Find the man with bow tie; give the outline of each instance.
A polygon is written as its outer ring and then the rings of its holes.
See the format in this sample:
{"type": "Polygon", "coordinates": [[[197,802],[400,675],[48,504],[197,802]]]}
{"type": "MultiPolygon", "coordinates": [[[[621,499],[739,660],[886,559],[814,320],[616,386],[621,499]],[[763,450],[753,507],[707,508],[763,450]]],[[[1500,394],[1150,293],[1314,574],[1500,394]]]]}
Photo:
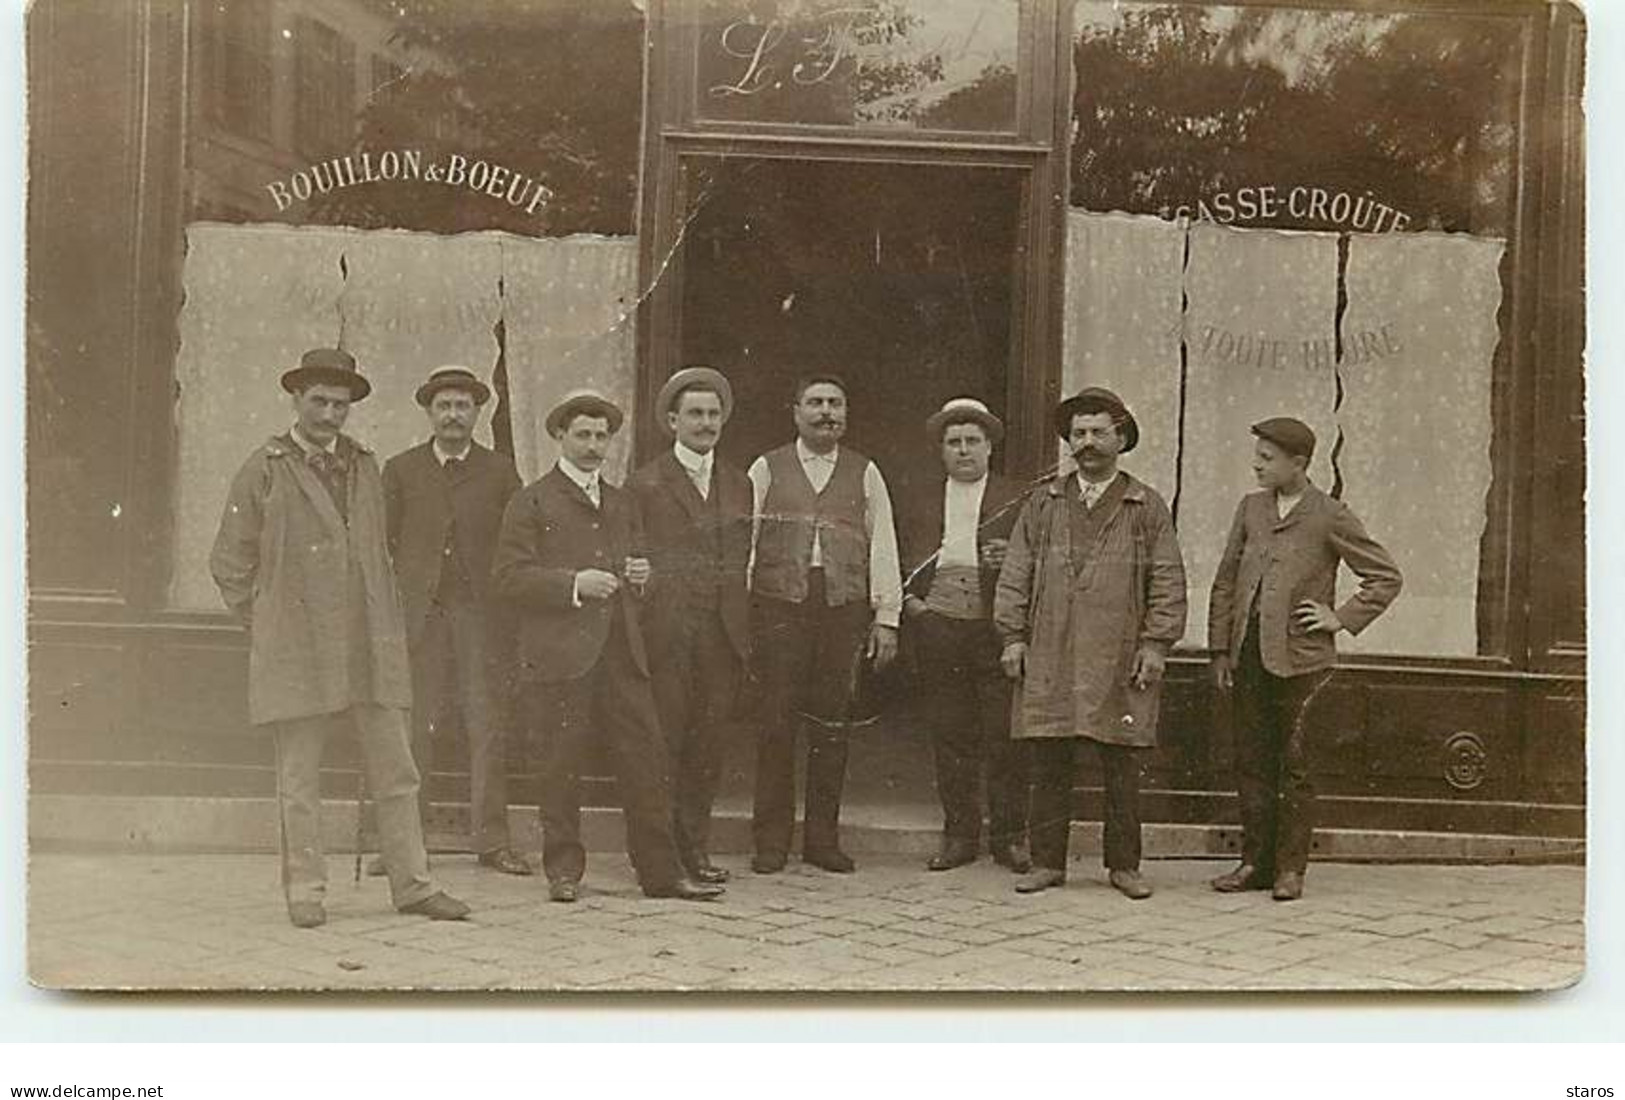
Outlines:
{"type": "Polygon", "coordinates": [[[413,681],[413,754],[423,782],[419,803],[426,812],[435,733],[451,704],[457,707],[468,743],[471,840],[480,865],[517,876],[534,873],[524,858],[510,847],[507,813],[504,666],[511,649],[512,619],[493,598],[489,583],[491,560],[505,505],[521,484],[512,460],[474,442],[473,433],[491,391],[467,366],[444,366],[433,370],[414,396],[430,422],[431,438],[387,460],[383,472],[389,549],[404,606],[413,681]]]}
{"type": "Polygon", "coordinates": [[[384,500],[380,473],[370,450],[341,431],[351,406],[372,390],[349,354],[339,349],[314,349],[280,379],[298,418],[289,431],[271,438],[251,453],[232,485],[210,560],[211,572],[228,608],[250,632],[249,718],[275,737],[283,887],[291,923],[304,929],[325,923],[326,866],[321,841],[319,767],[328,733],[355,731],[374,804],[393,904],[398,910],[440,920],[463,919],[469,906],[436,889],[429,878],[418,804],[419,776],[411,757],[406,711],[411,702],[404,622],[386,547],[384,500]]]}
{"type": "Polygon", "coordinates": [[[553,902],[575,903],[587,861],[580,834],[580,780],[594,742],[606,745],[617,775],[631,860],[645,895],[707,901],[724,893],[720,885],[685,878],[673,837],[667,753],[652,693],[642,622],[642,601],[653,571],[641,552],[634,508],[625,494],[600,476],[610,442],[624,420],[620,408],[596,392],[577,392],[549,411],[544,427],[559,445],[560,459],[551,470],[513,496],[505,510],[492,568],[492,584],[520,615],[517,667],[526,722],[539,745],[544,870],[553,902]]]}
{"type": "Polygon", "coordinates": [[[729,872],[709,861],[710,818],[720,775],[724,725],[733,714],[748,650],[747,570],[750,547],[752,489],[743,472],[719,459],[715,449],[734,404],[727,377],[707,366],[691,366],[675,372],[662,388],[655,403],[656,416],[674,440],[672,447],[638,470],[629,483],[654,576],[644,604],[645,633],[657,706],[670,749],[674,786],[674,834],[686,873],[700,882],[726,882],[729,872]]]}

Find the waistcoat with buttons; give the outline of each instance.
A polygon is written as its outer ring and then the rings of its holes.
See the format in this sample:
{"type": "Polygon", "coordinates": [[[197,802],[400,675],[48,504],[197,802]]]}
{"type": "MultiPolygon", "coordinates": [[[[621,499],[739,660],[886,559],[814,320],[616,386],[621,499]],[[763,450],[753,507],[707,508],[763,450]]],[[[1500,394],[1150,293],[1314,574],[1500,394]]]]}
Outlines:
{"type": "Polygon", "coordinates": [[[819,537],[827,603],[831,606],[867,601],[869,542],[865,526],[864,475],[870,460],[849,448],[840,447],[831,477],[821,493],[813,489],[793,443],[769,452],[765,457],[771,481],[764,503],[757,541],[753,589],[758,594],[795,603],[805,600],[815,530],[819,537]]]}

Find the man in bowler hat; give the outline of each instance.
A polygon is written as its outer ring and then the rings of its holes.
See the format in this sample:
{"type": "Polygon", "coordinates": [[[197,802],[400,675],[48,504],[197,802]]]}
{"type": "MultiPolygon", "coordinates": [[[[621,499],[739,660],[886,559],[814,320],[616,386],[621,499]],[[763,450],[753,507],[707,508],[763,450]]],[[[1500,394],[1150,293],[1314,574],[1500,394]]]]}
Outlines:
{"type": "Polygon", "coordinates": [[[724,724],[733,714],[748,653],[747,573],[751,526],[751,485],[743,472],[721,460],[715,449],[733,409],[732,388],[724,375],[706,366],[688,366],[671,375],[655,400],[655,415],[674,443],[634,474],[628,483],[654,578],[643,601],[643,621],[655,699],[669,747],[673,781],[674,835],[682,864],[690,877],[701,882],[725,882],[730,873],[709,860],[710,821],[721,770],[724,724]]]}
{"type": "Polygon", "coordinates": [[[1027,845],[1028,784],[1024,747],[1010,738],[1011,682],[1000,667],[1000,642],[991,617],[998,573],[1023,494],[1022,487],[989,470],[991,455],[1003,437],[1003,424],[982,401],[969,396],[952,399],[926,421],[927,435],[939,451],[945,473],[942,489],[915,495],[900,511],[899,536],[905,567],[903,636],[914,648],[925,712],[933,736],[938,793],[945,814],[941,847],[926,863],[929,870],[945,871],[976,861],[982,834],[984,773],[990,852],[996,863],[1023,874],[1031,869],[1027,845]]]}
{"type": "Polygon", "coordinates": [[[256,447],[234,479],[211,556],[211,572],[226,605],[250,632],[249,712],[252,723],[271,732],[276,746],[283,885],[290,920],[300,928],[324,924],[326,869],[321,840],[319,770],[325,740],[330,732],[355,730],[377,817],[392,900],[398,910],[439,920],[463,919],[470,908],[430,882],[417,800],[419,777],[410,753],[406,712],[411,700],[403,618],[386,549],[385,509],[380,474],[371,451],[341,431],[352,403],[371,392],[348,352],[315,348],[281,378],[297,418],[291,429],[256,447]]]}
{"type": "Polygon", "coordinates": [[[1052,477],[1032,491],[1015,526],[996,588],[995,621],[1004,641],[1001,663],[1018,686],[1013,735],[1031,745],[1033,798],[1030,830],[1034,869],[1016,883],[1017,892],[1035,892],[1064,884],[1078,744],[1091,741],[1099,749],[1105,788],[1104,855],[1111,885],[1133,901],[1151,897],[1152,889],[1141,874],[1141,824],[1138,805],[1141,751],[1155,746],[1166,653],[1184,634],[1187,591],[1181,554],[1168,507],[1153,489],[1118,468],[1119,456],[1132,450],[1140,438],[1137,422],[1115,392],[1091,386],[1057,406],[1054,426],[1076,459],[1077,471],[1052,477]]]}
{"type": "MultiPolygon", "coordinates": [[[[477,444],[472,435],[491,390],[468,367],[452,365],[433,370],[414,396],[430,422],[431,438],[388,459],[383,470],[388,542],[404,607],[413,681],[413,754],[426,789],[436,731],[452,703],[458,708],[468,744],[470,783],[470,830],[479,865],[510,874],[532,875],[530,865],[510,845],[507,814],[505,659],[510,657],[512,620],[490,590],[490,566],[503,511],[520,484],[512,459],[477,444]]],[[[427,790],[420,790],[420,805],[427,809],[427,790]]]]}
{"type": "Polygon", "coordinates": [[[653,575],[649,560],[642,556],[632,501],[600,475],[611,439],[623,424],[622,410],[600,394],[583,391],[569,396],[549,412],[544,425],[561,450],[555,467],[513,496],[504,513],[491,576],[499,595],[516,605],[520,618],[517,668],[527,722],[539,742],[544,868],[553,902],[576,902],[587,859],[580,835],[580,779],[595,741],[607,745],[617,774],[631,859],[645,895],[705,901],[723,894],[722,886],[685,879],[673,838],[667,753],[654,702],[643,635],[641,602],[653,575]]]}
{"type": "Polygon", "coordinates": [[[1402,589],[1402,576],[1391,555],[1368,534],[1353,511],[1309,482],[1307,468],[1317,442],[1311,429],[1299,420],[1279,416],[1255,424],[1253,468],[1260,490],[1245,496],[1239,504],[1211,592],[1208,630],[1214,681],[1220,691],[1233,696],[1236,774],[1244,833],[1241,865],[1211,882],[1221,893],[1269,888],[1277,901],[1301,898],[1312,836],[1314,795],[1306,716],[1309,703],[1330,677],[1336,658],[1335,635],[1343,630],[1356,635],[1382,614],[1402,589]],[[1336,572],[1341,562],[1359,577],[1358,591],[1335,607],[1336,572]]]}

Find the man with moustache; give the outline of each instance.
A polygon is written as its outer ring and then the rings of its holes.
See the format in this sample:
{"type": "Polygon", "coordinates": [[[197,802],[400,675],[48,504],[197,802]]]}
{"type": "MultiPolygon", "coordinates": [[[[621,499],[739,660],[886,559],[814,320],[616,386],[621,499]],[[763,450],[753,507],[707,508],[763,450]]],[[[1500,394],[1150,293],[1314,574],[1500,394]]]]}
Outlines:
{"type": "Polygon", "coordinates": [[[1111,885],[1133,901],[1148,898],[1153,890],[1140,873],[1139,752],[1155,746],[1161,687],[1167,652],[1183,635],[1186,613],[1185,574],[1169,510],[1155,490],[1117,468],[1119,456],[1132,450],[1140,438],[1137,422],[1115,392],[1090,386],[1057,406],[1054,427],[1076,458],[1077,472],[1059,474],[1032,491],[1017,521],[997,584],[994,618],[1004,643],[1001,660],[1008,676],[1019,681],[1013,736],[1031,744],[1033,789],[1031,840],[1034,869],[1016,883],[1017,892],[1030,893],[1064,885],[1078,745],[1090,741],[1098,747],[1105,785],[1104,855],[1111,885]]]}
{"type": "Polygon", "coordinates": [[[945,817],[941,847],[926,863],[929,870],[945,871],[976,861],[983,822],[982,786],[985,773],[990,852],[997,863],[1021,874],[1032,869],[1026,841],[1028,793],[1024,746],[1010,738],[1011,683],[1000,666],[1000,642],[991,619],[996,581],[1023,493],[1021,487],[988,470],[992,451],[1003,438],[1003,423],[978,399],[960,396],[949,401],[927,420],[927,434],[939,448],[946,475],[941,491],[919,495],[904,511],[899,531],[904,563],[911,568],[904,580],[904,629],[915,651],[928,722],[933,736],[938,791],[945,817]]]}
{"type": "Polygon", "coordinates": [[[427,785],[436,730],[449,704],[458,705],[469,749],[471,835],[479,865],[510,874],[532,875],[530,864],[509,846],[503,666],[510,649],[512,621],[493,598],[489,582],[491,560],[504,508],[521,483],[511,459],[476,444],[472,434],[491,391],[468,367],[452,365],[435,369],[414,395],[430,422],[431,438],[387,460],[383,472],[388,540],[405,612],[413,681],[413,753],[423,784],[419,799],[427,821],[427,785]]]}
{"type": "Polygon", "coordinates": [[[355,732],[376,811],[392,901],[397,910],[439,920],[461,920],[471,910],[430,882],[417,799],[419,779],[410,751],[406,711],[411,702],[404,623],[386,548],[385,504],[379,470],[369,449],[341,431],[352,403],[364,399],[372,389],[347,351],[326,348],[308,351],[280,382],[292,396],[295,424],[258,447],[241,468],[231,487],[210,560],[211,572],[227,607],[250,632],[248,717],[275,738],[283,888],[290,921],[299,928],[325,924],[326,865],[321,840],[319,767],[328,734],[355,732]]]}
{"type": "Polygon", "coordinates": [[[1402,576],[1391,555],[1368,534],[1353,511],[1309,482],[1306,470],[1317,442],[1311,429],[1299,420],[1278,416],[1255,424],[1253,469],[1260,489],[1241,500],[1210,594],[1209,637],[1215,686],[1234,699],[1235,755],[1243,832],[1241,865],[1211,882],[1220,893],[1269,888],[1275,901],[1301,899],[1312,837],[1314,796],[1306,716],[1309,703],[1330,677],[1336,660],[1335,636],[1341,631],[1359,634],[1385,611],[1402,589],[1402,576]],[[1359,578],[1359,590],[1334,610],[1337,569],[1341,562],[1359,578]]]}
{"type": "Polygon", "coordinates": [[[860,662],[867,659],[880,669],[895,658],[902,599],[900,570],[890,497],[884,480],[873,462],[840,442],[847,426],[847,386],[837,375],[818,374],[797,381],[792,409],[798,439],[757,458],[746,473],[753,485],[752,614],[756,653],[769,711],[759,735],[753,819],[754,872],[776,873],[786,866],[795,820],[794,759],[797,725],[805,718],[808,742],[802,856],[805,862],[835,873],[851,873],[856,865],[839,846],[839,814],[847,763],[849,730],[860,662]]]}
{"type": "Polygon", "coordinates": [[[587,861],[580,835],[580,777],[594,742],[606,743],[617,774],[630,857],[642,889],[648,897],[710,900],[723,894],[722,886],[685,879],[673,838],[667,755],[651,689],[640,605],[653,570],[640,552],[632,501],[599,475],[611,440],[624,421],[621,409],[598,393],[578,390],[549,412],[544,425],[559,446],[560,458],[551,470],[513,496],[504,513],[492,569],[493,585],[520,613],[518,671],[527,723],[539,742],[544,868],[553,902],[575,903],[587,861]]]}
{"type": "Polygon", "coordinates": [[[746,582],[751,530],[751,484],[742,472],[717,458],[716,446],[733,408],[732,386],[720,372],[705,366],[689,366],[674,373],[662,387],[654,406],[663,427],[674,437],[674,445],[636,472],[629,483],[646,552],[656,579],[647,589],[643,618],[655,699],[668,744],[673,777],[673,831],[681,863],[689,876],[699,882],[724,882],[730,873],[709,860],[710,821],[721,769],[723,725],[733,714],[748,650],[748,600],[746,582]]]}

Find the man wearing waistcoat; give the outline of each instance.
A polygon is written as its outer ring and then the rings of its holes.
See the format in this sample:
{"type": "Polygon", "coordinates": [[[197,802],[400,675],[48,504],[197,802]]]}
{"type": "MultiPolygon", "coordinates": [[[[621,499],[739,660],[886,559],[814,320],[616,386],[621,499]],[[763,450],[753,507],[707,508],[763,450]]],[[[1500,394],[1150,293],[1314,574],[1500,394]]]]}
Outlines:
{"type": "Polygon", "coordinates": [[[732,387],[721,373],[703,365],[680,369],[665,383],[655,403],[656,416],[673,439],[673,445],[635,473],[629,484],[653,577],[642,608],[655,699],[669,748],[673,780],[673,830],[681,862],[689,876],[699,882],[725,882],[730,874],[709,859],[710,820],[721,769],[723,727],[734,711],[749,646],[747,578],[751,527],[751,483],[741,471],[719,459],[715,448],[733,408],[732,387]]]}
{"type": "Polygon", "coordinates": [[[249,631],[249,718],[275,738],[283,888],[290,921],[303,929],[325,924],[326,867],[321,838],[319,768],[328,734],[355,732],[376,813],[392,901],[398,910],[440,920],[463,919],[469,906],[437,889],[429,878],[417,799],[419,777],[411,756],[406,711],[411,702],[404,621],[386,549],[385,509],[380,474],[370,450],[341,431],[352,403],[364,399],[372,389],[349,354],[339,349],[314,349],[280,379],[297,415],[293,428],[257,447],[240,470],[231,487],[210,560],[211,572],[227,607],[249,631]]]}
{"type": "Polygon", "coordinates": [[[917,495],[902,509],[899,535],[905,569],[904,632],[915,653],[921,693],[934,743],[937,785],[945,819],[940,850],[926,862],[929,870],[945,871],[976,861],[982,832],[984,771],[990,852],[997,863],[1023,874],[1031,868],[1027,845],[1028,782],[1024,746],[1010,738],[1011,683],[1000,666],[1000,644],[991,617],[998,573],[1023,494],[1022,487],[988,470],[992,451],[1003,438],[1003,423],[978,399],[963,396],[949,401],[927,420],[927,434],[939,451],[946,475],[941,490],[917,495]]]}
{"type": "Polygon", "coordinates": [[[1098,749],[1105,786],[1104,857],[1111,886],[1133,901],[1150,897],[1153,889],[1141,876],[1140,755],[1155,745],[1166,654],[1185,632],[1186,590],[1182,558],[1169,510],[1156,491],[1118,468],[1119,455],[1132,450],[1140,437],[1137,422],[1116,393],[1090,386],[1058,406],[1054,426],[1076,459],[1077,469],[1047,480],[1031,492],[1015,525],[997,584],[994,619],[1005,644],[1000,658],[1009,677],[1019,681],[1013,735],[1031,745],[1033,793],[1030,832],[1034,868],[1016,883],[1017,892],[1030,893],[1064,885],[1079,744],[1091,741],[1098,749]]]}
{"type": "Polygon", "coordinates": [[[434,370],[414,395],[429,419],[433,437],[387,460],[383,472],[389,549],[404,606],[413,679],[413,753],[423,783],[419,804],[427,811],[427,785],[436,730],[450,703],[457,704],[468,743],[470,783],[470,832],[479,864],[509,874],[530,875],[533,869],[510,845],[508,826],[503,660],[511,648],[511,620],[492,597],[489,584],[490,564],[503,511],[520,482],[512,460],[475,443],[473,432],[491,391],[468,367],[446,366],[434,370]]]}
{"type": "Polygon", "coordinates": [[[580,780],[594,742],[607,745],[617,776],[631,861],[646,896],[708,901],[724,892],[722,886],[685,879],[672,834],[669,767],[652,691],[641,621],[642,594],[653,578],[650,563],[641,554],[632,501],[599,474],[611,440],[623,422],[622,410],[599,394],[578,391],[549,412],[544,427],[559,445],[560,459],[551,470],[513,496],[504,512],[491,577],[498,594],[515,605],[520,617],[517,667],[527,723],[539,744],[544,870],[553,902],[575,903],[587,861],[580,834],[580,780]]]}
{"type": "Polygon", "coordinates": [[[754,845],[753,870],[766,875],[784,869],[791,846],[795,815],[794,758],[797,727],[805,719],[808,741],[802,860],[837,874],[851,872],[856,866],[839,845],[838,825],[848,754],[848,735],[861,661],[884,667],[895,657],[902,599],[900,569],[889,491],[876,465],[841,442],[847,423],[847,386],[837,375],[816,375],[797,381],[792,409],[798,439],[756,459],[746,473],[753,485],[752,630],[768,711],[759,734],[753,820],[754,845]]]}
{"type": "Polygon", "coordinates": [[[1402,576],[1390,554],[1368,534],[1354,512],[1310,483],[1306,471],[1316,443],[1312,429],[1296,419],[1277,416],[1254,425],[1254,474],[1261,488],[1241,500],[1212,588],[1208,622],[1214,682],[1221,692],[1233,695],[1236,769],[1243,830],[1241,865],[1211,883],[1221,893],[1270,888],[1276,901],[1301,898],[1312,837],[1314,796],[1306,716],[1309,703],[1330,677],[1336,660],[1335,635],[1342,630],[1357,635],[1384,612],[1401,590],[1402,576]],[[1359,578],[1359,590],[1334,610],[1337,569],[1341,562],[1359,578]]]}

